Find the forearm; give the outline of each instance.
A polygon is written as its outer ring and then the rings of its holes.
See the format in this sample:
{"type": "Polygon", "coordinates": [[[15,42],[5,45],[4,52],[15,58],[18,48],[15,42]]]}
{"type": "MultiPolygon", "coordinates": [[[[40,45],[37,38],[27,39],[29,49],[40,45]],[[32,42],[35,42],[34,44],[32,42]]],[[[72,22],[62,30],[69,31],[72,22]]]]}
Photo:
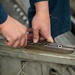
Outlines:
{"type": "Polygon", "coordinates": [[[4,23],[5,22],[7,18],[7,14],[5,10],[4,9],[0,3],[0,24],[4,23]]]}

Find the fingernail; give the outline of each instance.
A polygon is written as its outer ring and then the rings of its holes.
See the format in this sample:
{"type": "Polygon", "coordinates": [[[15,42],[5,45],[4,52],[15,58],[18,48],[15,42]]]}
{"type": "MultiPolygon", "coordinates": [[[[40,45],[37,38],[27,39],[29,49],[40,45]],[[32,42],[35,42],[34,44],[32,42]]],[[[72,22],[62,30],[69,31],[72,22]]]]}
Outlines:
{"type": "Polygon", "coordinates": [[[51,37],[46,40],[49,42],[55,43],[54,42],[52,37],[51,37]]]}
{"type": "Polygon", "coordinates": [[[39,42],[35,39],[32,41],[35,43],[39,42]]]}

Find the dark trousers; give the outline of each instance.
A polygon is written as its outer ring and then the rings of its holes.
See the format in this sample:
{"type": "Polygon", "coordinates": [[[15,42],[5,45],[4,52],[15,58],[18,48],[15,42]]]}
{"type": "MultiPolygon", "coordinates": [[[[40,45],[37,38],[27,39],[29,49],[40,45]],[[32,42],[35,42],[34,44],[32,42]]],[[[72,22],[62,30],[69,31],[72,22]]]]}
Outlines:
{"type": "MultiPolygon", "coordinates": [[[[68,0],[49,0],[49,9],[50,17],[51,21],[50,19],[51,23],[51,34],[53,38],[54,38],[59,35],[64,33],[70,31],[71,27],[70,14],[70,1],[68,0]]],[[[31,5],[28,12],[29,28],[30,27],[31,29],[32,25],[32,20],[36,13],[34,4],[33,3],[33,2],[29,4],[31,5]]]]}

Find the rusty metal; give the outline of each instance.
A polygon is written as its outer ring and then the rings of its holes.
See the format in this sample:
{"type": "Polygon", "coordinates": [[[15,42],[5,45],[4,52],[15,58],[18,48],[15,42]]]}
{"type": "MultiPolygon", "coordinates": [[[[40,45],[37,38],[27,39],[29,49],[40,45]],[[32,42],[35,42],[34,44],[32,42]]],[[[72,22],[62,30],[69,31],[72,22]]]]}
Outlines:
{"type": "Polygon", "coordinates": [[[75,48],[71,46],[65,46],[60,44],[54,43],[49,43],[45,41],[42,41],[35,44],[36,43],[34,43],[30,40],[29,42],[28,40],[28,44],[26,48],[26,49],[30,49],[34,50],[32,49],[37,50],[35,49],[42,50],[56,53],[67,54],[73,53],[75,50],[75,48]]]}

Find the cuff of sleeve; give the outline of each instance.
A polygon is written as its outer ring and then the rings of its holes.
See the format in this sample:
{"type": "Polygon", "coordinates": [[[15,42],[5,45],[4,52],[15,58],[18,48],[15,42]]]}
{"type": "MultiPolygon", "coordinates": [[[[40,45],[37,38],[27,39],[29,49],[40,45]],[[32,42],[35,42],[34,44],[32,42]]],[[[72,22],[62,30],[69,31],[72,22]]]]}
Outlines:
{"type": "Polygon", "coordinates": [[[34,0],[30,2],[34,3],[44,1],[48,1],[46,0],[34,0]]]}
{"type": "Polygon", "coordinates": [[[4,23],[6,21],[7,17],[8,16],[6,12],[0,3],[0,24],[4,23]]]}

